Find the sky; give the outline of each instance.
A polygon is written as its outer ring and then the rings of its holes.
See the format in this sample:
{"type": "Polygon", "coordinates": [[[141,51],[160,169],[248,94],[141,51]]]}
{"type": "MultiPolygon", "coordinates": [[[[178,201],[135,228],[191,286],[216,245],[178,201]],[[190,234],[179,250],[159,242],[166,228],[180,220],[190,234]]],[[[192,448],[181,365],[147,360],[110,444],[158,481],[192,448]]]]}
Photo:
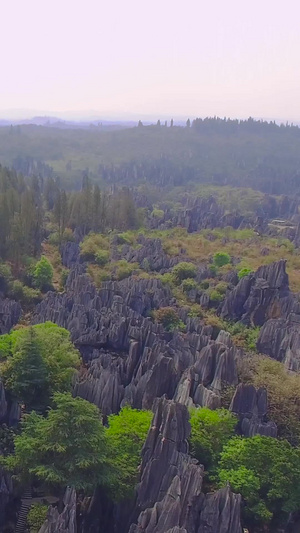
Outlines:
{"type": "Polygon", "coordinates": [[[0,118],[38,114],[47,114],[78,118],[93,116],[108,118],[159,118],[207,116],[249,117],[300,121],[300,0],[56,0],[11,0],[1,5],[0,58],[0,118]]]}

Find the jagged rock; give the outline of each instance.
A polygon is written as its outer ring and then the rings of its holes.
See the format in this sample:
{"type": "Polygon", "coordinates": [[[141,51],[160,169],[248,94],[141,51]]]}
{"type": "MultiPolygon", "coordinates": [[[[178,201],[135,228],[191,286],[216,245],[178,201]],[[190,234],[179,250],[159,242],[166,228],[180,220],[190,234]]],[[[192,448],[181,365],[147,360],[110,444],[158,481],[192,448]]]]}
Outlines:
{"type": "Polygon", "coordinates": [[[286,261],[282,260],[268,265],[261,266],[254,274],[248,275],[241,279],[237,286],[227,294],[221,309],[220,314],[222,318],[234,320],[241,320],[246,323],[249,323],[255,326],[261,326],[270,318],[285,317],[292,312],[300,312],[300,305],[289,290],[288,276],[285,269],[286,261]]]}
{"type": "Polygon", "coordinates": [[[299,372],[300,370],[300,316],[292,313],[286,319],[272,319],[267,321],[261,329],[257,343],[257,347],[258,351],[284,363],[288,370],[299,372]]]}
{"type": "Polygon", "coordinates": [[[64,266],[68,268],[72,268],[79,260],[80,248],[78,243],[76,242],[69,241],[61,245],[60,250],[62,262],[63,266],[64,266]]]}
{"type": "Polygon", "coordinates": [[[250,437],[258,434],[271,437],[277,437],[277,428],[275,423],[271,422],[266,422],[267,410],[268,405],[267,400],[267,391],[263,388],[256,389],[252,384],[239,384],[231,401],[230,410],[239,417],[240,423],[240,429],[245,436],[250,437]]]}
{"type": "Polygon", "coordinates": [[[1,335],[9,332],[14,325],[17,324],[20,318],[22,311],[21,305],[17,302],[13,300],[6,298],[5,299],[0,297],[0,333],[1,335]]]}
{"type": "Polygon", "coordinates": [[[6,419],[7,413],[7,404],[4,387],[2,382],[0,379],[0,422],[2,422],[6,419]]]}
{"type": "Polygon", "coordinates": [[[40,529],[39,533],[77,533],[76,518],[76,492],[74,489],[67,487],[63,500],[64,507],[62,512],[59,514],[57,507],[49,507],[46,521],[44,523],[40,529]]]}
{"type": "Polygon", "coordinates": [[[187,453],[186,441],[189,435],[190,427],[188,420],[188,411],[183,405],[161,398],[154,403],[154,419],[142,452],[141,479],[137,492],[136,513],[140,514],[129,529],[129,533],[184,533],[241,533],[240,518],[240,505],[241,497],[232,493],[228,487],[206,496],[201,492],[203,475],[203,467],[195,462],[187,453]]]}
{"type": "Polygon", "coordinates": [[[4,471],[0,469],[0,531],[4,530],[5,523],[6,519],[7,510],[7,506],[10,500],[13,496],[13,487],[12,480],[11,476],[4,471]]]}
{"type": "Polygon", "coordinates": [[[241,495],[232,493],[229,487],[226,487],[211,494],[207,494],[203,500],[200,513],[200,521],[197,533],[242,533],[242,530],[240,522],[240,517],[241,495]]]}

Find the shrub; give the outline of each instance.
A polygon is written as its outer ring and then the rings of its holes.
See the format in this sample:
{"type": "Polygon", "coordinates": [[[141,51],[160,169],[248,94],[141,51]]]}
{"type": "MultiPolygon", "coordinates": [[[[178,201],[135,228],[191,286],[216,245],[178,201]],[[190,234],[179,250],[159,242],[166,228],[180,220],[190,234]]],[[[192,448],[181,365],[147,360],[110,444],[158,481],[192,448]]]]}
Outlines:
{"type": "Polygon", "coordinates": [[[253,271],[252,272],[251,268],[243,267],[245,268],[240,269],[238,272],[238,278],[241,279],[246,276],[252,273],[253,271]]]}
{"type": "Polygon", "coordinates": [[[216,289],[212,289],[208,291],[209,297],[211,302],[214,303],[218,303],[222,301],[224,297],[222,293],[221,295],[216,289]]]}
{"type": "Polygon", "coordinates": [[[169,285],[172,287],[174,284],[174,278],[172,274],[168,272],[169,273],[167,273],[160,275],[157,276],[161,281],[163,285],[169,285]]]}
{"type": "Polygon", "coordinates": [[[231,259],[229,254],[225,252],[216,252],[213,257],[213,264],[217,267],[221,267],[229,263],[230,263],[231,259]]]}
{"type": "Polygon", "coordinates": [[[5,293],[8,289],[9,283],[10,283],[12,279],[12,275],[11,268],[8,264],[4,263],[0,263],[0,291],[5,293]]]}
{"type": "Polygon", "coordinates": [[[80,245],[80,255],[84,261],[94,261],[97,253],[101,250],[109,250],[109,242],[105,237],[100,234],[91,233],[86,236],[83,240],[80,245]]]}
{"type": "Polygon", "coordinates": [[[25,286],[21,281],[15,280],[12,284],[10,291],[10,295],[17,300],[18,300],[25,304],[37,303],[43,298],[39,290],[25,286]]]}
{"type": "Polygon", "coordinates": [[[188,279],[183,280],[182,284],[182,288],[184,292],[188,292],[194,289],[197,289],[197,284],[195,280],[191,278],[186,278],[188,279]]]}
{"type": "Polygon", "coordinates": [[[197,272],[196,266],[192,263],[186,262],[181,262],[179,263],[173,267],[172,272],[174,278],[175,284],[179,284],[184,280],[188,278],[193,278],[196,276],[197,272]]]}
{"type": "Polygon", "coordinates": [[[61,273],[60,284],[61,288],[64,288],[66,284],[67,279],[70,271],[67,269],[63,269],[61,273]]]}
{"type": "Polygon", "coordinates": [[[27,522],[29,526],[30,532],[31,533],[38,533],[41,527],[46,519],[48,510],[48,506],[40,503],[36,503],[31,506],[27,516],[27,522]]]}
{"type": "Polygon", "coordinates": [[[164,211],[160,209],[156,208],[154,208],[153,211],[152,211],[150,216],[154,218],[163,218],[164,216],[164,211]]]}
{"type": "Polygon", "coordinates": [[[109,252],[105,250],[101,250],[96,253],[95,258],[96,263],[100,266],[104,266],[108,263],[109,259],[109,252]]]}
{"type": "Polygon", "coordinates": [[[205,280],[201,282],[199,286],[202,290],[205,290],[209,288],[209,282],[206,280],[205,280]]]}
{"type": "Polygon", "coordinates": [[[51,264],[45,256],[42,256],[40,260],[36,264],[34,270],[33,276],[34,278],[35,286],[41,290],[47,290],[52,287],[53,272],[53,268],[51,264]]]}
{"type": "Polygon", "coordinates": [[[280,441],[274,438],[258,436],[248,438],[234,437],[225,445],[221,454],[218,473],[221,484],[223,485],[229,482],[233,491],[242,494],[244,501],[244,514],[254,523],[268,523],[273,518],[278,519],[283,518],[287,519],[289,513],[299,509],[300,489],[300,449],[295,449],[285,440],[280,441]]]}
{"type": "Polygon", "coordinates": [[[190,434],[191,453],[200,463],[204,465],[207,470],[215,468],[221,452],[224,446],[234,434],[234,431],[237,421],[236,417],[229,411],[224,409],[211,410],[205,407],[201,408],[194,408],[190,409],[191,436],[190,434]]]}
{"type": "Polygon", "coordinates": [[[171,331],[177,328],[178,327],[182,327],[182,321],[180,320],[178,315],[175,309],[171,307],[163,307],[153,312],[153,314],[156,322],[162,324],[166,330],[171,331]]]}
{"type": "Polygon", "coordinates": [[[219,282],[215,287],[215,289],[219,294],[224,295],[226,292],[228,288],[228,284],[226,282],[222,281],[223,282],[219,282]]]}

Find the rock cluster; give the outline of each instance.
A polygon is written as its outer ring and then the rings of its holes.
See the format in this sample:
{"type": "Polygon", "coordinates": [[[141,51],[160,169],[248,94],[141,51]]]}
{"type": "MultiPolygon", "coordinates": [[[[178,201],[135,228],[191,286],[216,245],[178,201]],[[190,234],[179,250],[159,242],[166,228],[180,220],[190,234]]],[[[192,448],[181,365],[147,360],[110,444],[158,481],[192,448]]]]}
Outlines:
{"type": "Polygon", "coordinates": [[[98,292],[90,279],[80,266],[72,270],[67,281],[67,292],[62,294],[51,293],[37,306],[34,323],[50,320],[70,330],[72,338],[88,365],[88,372],[75,383],[75,393],[96,404],[105,415],[117,411],[121,405],[126,403],[138,408],[151,408],[154,398],[165,395],[187,405],[207,405],[214,407],[220,406],[220,393],[224,385],[237,385],[236,360],[240,355],[240,351],[231,343],[229,336],[223,333],[214,341],[211,336],[212,328],[202,324],[200,319],[188,317],[183,311],[180,316],[186,321],[186,333],[167,333],[160,324],[155,324],[145,316],[155,307],[169,305],[172,300],[169,290],[156,279],[134,280],[129,278],[121,282],[106,282],[98,292]]]}
{"type": "Polygon", "coordinates": [[[67,487],[63,500],[63,504],[64,506],[61,514],[56,507],[51,507],[50,505],[48,512],[46,520],[40,529],[38,533],[77,533],[76,518],[76,490],[67,487]]]}
{"type": "Polygon", "coordinates": [[[232,399],[231,404],[229,409],[238,416],[239,420],[240,430],[245,436],[250,437],[258,434],[270,437],[277,437],[277,428],[275,423],[270,421],[266,421],[268,404],[267,403],[267,392],[265,388],[256,389],[252,384],[239,384],[232,399]]]}
{"type": "Polygon", "coordinates": [[[13,300],[6,298],[2,298],[0,295],[0,335],[8,333],[13,326],[18,323],[22,312],[21,304],[13,300]]]}
{"type": "Polygon", "coordinates": [[[195,462],[187,453],[187,441],[190,432],[189,417],[186,407],[175,402],[161,398],[156,400],[153,407],[154,411],[154,418],[143,449],[140,482],[138,486],[135,512],[137,516],[130,528],[128,533],[184,533],[241,533],[240,516],[240,496],[232,493],[228,487],[211,494],[204,495],[202,491],[203,467],[195,462]]]}

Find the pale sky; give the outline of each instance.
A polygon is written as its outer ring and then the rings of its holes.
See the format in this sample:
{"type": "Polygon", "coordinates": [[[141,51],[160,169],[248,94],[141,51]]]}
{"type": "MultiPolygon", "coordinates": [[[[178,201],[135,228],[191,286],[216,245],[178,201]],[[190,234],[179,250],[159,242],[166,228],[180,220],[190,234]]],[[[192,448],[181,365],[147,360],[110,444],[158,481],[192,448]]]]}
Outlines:
{"type": "Polygon", "coordinates": [[[50,0],[1,0],[0,60],[0,118],[17,109],[53,114],[70,111],[80,113],[94,110],[101,116],[153,116],[159,118],[181,116],[202,116],[213,115],[237,117],[300,119],[300,0],[50,0]]]}

